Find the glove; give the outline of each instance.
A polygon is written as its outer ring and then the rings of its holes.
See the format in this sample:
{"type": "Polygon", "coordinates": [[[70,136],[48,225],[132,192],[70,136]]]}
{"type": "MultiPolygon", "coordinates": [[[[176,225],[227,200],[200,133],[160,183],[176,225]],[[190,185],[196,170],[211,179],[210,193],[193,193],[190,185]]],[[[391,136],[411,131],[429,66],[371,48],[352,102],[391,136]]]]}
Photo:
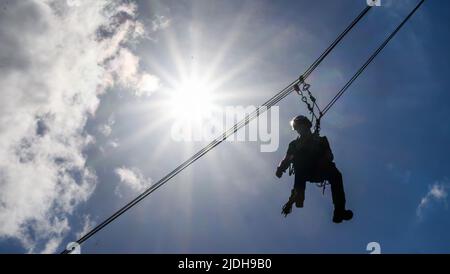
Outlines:
{"type": "Polygon", "coordinates": [[[279,178],[281,178],[283,174],[283,171],[279,166],[276,171],[276,176],[279,178]]]}
{"type": "Polygon", "coordinates": [[[288,202],[283,206],[281,214],[285,216],[283,217],[288,217],[286,216],[292,212],[292,203],[288,202]]]}

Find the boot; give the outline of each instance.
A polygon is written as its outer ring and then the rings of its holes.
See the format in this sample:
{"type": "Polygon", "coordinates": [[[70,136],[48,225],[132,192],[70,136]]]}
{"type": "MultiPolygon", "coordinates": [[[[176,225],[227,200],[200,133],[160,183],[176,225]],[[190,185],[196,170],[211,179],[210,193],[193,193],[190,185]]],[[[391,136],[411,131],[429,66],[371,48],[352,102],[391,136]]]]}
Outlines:
{"type": "Polygon", "coordinates": [[[344,208],[346,207],[341,205],[340,206],[336,206],[334,207],[333,222],[338,224],[341,223],[343,222],[341,221],[348,221],[352,219],[353,217],[353,211],[344,208]]]}
{"type": "Polygon", "coordinates": [[[304,193],[299,192],[297,191],[295,198],[295,204],[297,208],[303,208],[304,204],[304,193]]]}
{"type": "Polygon", "coordinates": [[[297,208],[303,208],[304,204],[304,201],[302,200],[296,200],[295,204],[297,208]]]}

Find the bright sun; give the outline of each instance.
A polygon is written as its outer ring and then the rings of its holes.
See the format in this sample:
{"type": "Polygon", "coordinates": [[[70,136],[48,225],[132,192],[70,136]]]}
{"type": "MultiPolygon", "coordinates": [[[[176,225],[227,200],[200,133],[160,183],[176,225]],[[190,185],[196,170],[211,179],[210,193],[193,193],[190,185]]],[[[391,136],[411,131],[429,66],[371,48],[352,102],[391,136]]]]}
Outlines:
{"type": "Polygon", "coordinates": [[[209,116],[214,108],[214,100],[212,93],[207,84],[198,79],[193,77],[182,81],[177,85],[171,93],[171,96],[169,102],[171,113],[177,120],[182,120],[192,122],[200,122],[209,116]]]}

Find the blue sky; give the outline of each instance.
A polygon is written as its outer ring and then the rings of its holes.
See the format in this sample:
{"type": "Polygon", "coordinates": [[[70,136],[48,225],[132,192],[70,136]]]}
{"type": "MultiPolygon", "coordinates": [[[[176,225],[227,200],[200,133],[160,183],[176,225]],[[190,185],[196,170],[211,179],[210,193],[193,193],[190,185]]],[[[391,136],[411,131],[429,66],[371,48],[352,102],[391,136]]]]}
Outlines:
{"type": "MultiPolygon", "coordinates": [[[[323,197],[320,189],[308,183],[304,210],[295,210],[287,219],[280,215],[281,207],[291,192],[293,177],[274,178],[275,169],[295,134],[288,128],[291,117],[307,112],[302,103],[293,94],[278,104],[280,109],[280,148],[277,152],[261,153],[257,142],[225,143],[215,149],[82,245],[82,253],[367,253],[366,246],[369,242],[379,242],[384,253],[448,253],[450,249],[448,198],[449,187],[448,159],[450,128],[447,87],[449,68],[447,1],[427,1],[418,12],[327,115],[322,126],[322,134],[328,137],[335,156],[335,162],[343,174],[348,206],[356,213],[352,221],[338,225],[331,223],[332,208],[330,188],[323,197]]],[[[97,175],[95,189],[67,212],[48,209],[43,216],[52,219],[51,214],[64,216],[68,227],[62,232],[55,231],[43,238],[35,235],[41,232],[32,217],[16,224],[19,232],[1,228],[0,253],[40,252],[55,234],[60,239],[53,251],[74,240],[85,224],[97,224],[137,195],[138,191],[121,182],[117,168],[131,170],[139,182],[156,182],[207,142],[179,143],[170,139],[171,120],[163,119],[169,110],[160,105],[172,83],[180,78],[180,71],[198,70],[200,74],[212,73],[214,81],[224,80],[214,89],[220,106],[260,104],[298,77],[364,7],[366,1],[166,1],[138,0],[134,18],[150,31],[145,39],[127,43],[129,50],[140,60],[139,69],[159,79],[160,86],[144,96],[129,91],[130,85],[114,84],[99,94],[95,114],[86,115],[85,123],[79,123],[80,136],[90,135],[95,141],[82,147],[81,155],[85,160],[84,166],[97,175]]],[[[340,89],[372,52],[414,6],[416,1],[385,1],[382,7],[374,8],[312,75],[309,81],[321,107],[340,89]]],[[[7,183],[8,166],[0,165],[0,178],[7,183]]],[[[9,68],[20,59],[8,62],[2,53],[0,60],[9,68]]],[[[0,35],[14,36],[20,33],[0,31],[0,35]]],[[[70,170],[69,174],[80,185],[76,172],[70,170]]]]}

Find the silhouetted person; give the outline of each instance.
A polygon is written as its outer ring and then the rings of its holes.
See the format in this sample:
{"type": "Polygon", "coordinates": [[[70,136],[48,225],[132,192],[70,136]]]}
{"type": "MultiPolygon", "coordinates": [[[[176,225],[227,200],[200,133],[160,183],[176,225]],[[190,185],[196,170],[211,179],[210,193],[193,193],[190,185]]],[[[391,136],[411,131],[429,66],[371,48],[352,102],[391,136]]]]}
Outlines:
{"type": "Polygon", "coordinates": [[[295,140],[290,143],[286,156],[280,163],[276,172],[276,177],[281,178],[283,173],[287,170],[291,163],[293,163],[295,175],[295,183],[288,201],[283,207],[282,213],[286,216],[291,213],[294,202],[298,208],[302,208],[304,204],[306,181],[314,183],[321,182],[326,180],[330,183],[334,208],[333,222],[340,223],[344,220],[350,220],[353,216],[353,211],[344,209],[346,203],[342,175],[333,162],[333,155],[326,137],[321,137],[317,134],[311,132],[312,123],[306,116],[297,116],[291,122],[292,129],[296,131],[300,136],[295,140]]]}

